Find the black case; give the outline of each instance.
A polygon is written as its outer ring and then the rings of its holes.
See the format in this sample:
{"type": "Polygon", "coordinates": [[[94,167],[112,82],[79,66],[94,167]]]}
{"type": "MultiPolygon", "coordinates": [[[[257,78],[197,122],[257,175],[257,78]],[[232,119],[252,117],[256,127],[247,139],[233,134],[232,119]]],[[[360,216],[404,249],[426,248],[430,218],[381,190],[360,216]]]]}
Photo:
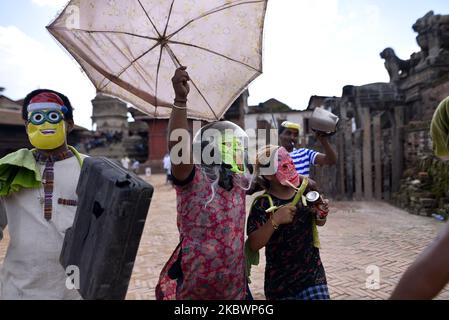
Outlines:
{"type": "Polygon", "coordinates": [[[141,179],[110,160],[102,157],[89,157],[84,160],[77,189],[78,201],[78,206],[73,226],[66,233],[60,258],[63,267],[74,266],[79,267],[80,283],[79,293],[85,300],[121,300],[125,298],[153,193],[153,187],[141,179]]]}

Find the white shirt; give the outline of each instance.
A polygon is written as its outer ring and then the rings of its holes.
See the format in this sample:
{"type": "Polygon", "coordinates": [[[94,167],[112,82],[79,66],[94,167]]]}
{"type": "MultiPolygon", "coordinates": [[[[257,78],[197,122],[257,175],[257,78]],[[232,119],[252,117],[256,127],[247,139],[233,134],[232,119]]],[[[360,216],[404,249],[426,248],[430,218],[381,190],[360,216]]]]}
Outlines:
{"type": "Polygon", "coordinates": [[[130,161],[130,159],[126,158],[125,158],[121,160],[122,165],[125,169],[129,169],[130,161]]]}
{"type": "MultiPolygon", "coordinates": [[[[76,289],[72,290],[67,289],[66,284],[67,277],[59,259],[66,230],[72,226],[76,212],[76,207],[58,204],[58,199],[77,200],[76,189],[80,173],[80,164],[75,156],[64,160],[55,162],[54,168],[53,210],[51,220],[47,221],[44,217],[44,205],[41,200],[44,196],[44,189],[24,189],[7,197],[0,198],[0,230],[4,230],[6,213],[10,243],[0,273],[0,299],[16,300],[27,299],[49,300],[54,299],[82,299],[76,289]]],[[[38,165],[42,174],[45,167],[44,163],[38,165]]]]}
{"type": "Polygon", "coordinates": [[[171,160],[169,156],[165,156],[163,160],[163,165],[164,169],[168,171],[169,174],[171,171],[171,160]]]}
{"type": "Polygon", "coordinates": [[[139,169],[140,165],[141,164],[137,161],[133,163],[132,168],[132,169],[136,170],[139,169]]]}

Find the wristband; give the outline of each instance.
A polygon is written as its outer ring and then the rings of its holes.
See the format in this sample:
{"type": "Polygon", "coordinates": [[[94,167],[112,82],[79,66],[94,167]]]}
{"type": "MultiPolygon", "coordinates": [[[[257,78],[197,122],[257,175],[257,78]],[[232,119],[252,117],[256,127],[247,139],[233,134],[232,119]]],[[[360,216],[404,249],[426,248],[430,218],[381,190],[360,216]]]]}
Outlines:
{"type": "Polygon", "coordinates": [[[188,107],[183,107],[177,106],[174,104],[172,104],[172,108],[174,108],[182,110],[186,110],[187,108],[188,107]]]}
{"type": "Polygon", "coordinates": [[[276,230],[280,227],[279,226],[276,222],[275,223],[273,218],[269,219],[271,220],[271,223],[274,230],[276,230]]]}

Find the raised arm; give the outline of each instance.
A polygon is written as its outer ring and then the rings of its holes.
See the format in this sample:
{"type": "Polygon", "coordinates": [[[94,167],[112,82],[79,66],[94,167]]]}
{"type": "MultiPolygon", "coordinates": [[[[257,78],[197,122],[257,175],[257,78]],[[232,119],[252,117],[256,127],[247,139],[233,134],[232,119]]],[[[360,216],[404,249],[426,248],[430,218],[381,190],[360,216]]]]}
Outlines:
{"type": "Polygon", "coordinates": [[[169,141],[168,141],[172,164],[171,171],[173,177],[179,181],[183,181],[187,179],[193,170],[193,166],[191,154],[192,150],[191,137],[189,133],[189,129],[187,117],[187,97],[190,90],[188,82],[190,79],[185,67],[179,67],[176,71],[172,81],[175,94],[174,106],[173,106],[169,123],[168,132],[169,130],[169,141]],[[179,161],[178,157],[183,160],[179,161]]]}
{"type": "Polygon", "coordinates": [[[320,153],[316,156],[315,163],[317,165],[335,165],[337,162],[337,155],[336,153],[330,144],[328,140],[328,137],[323,135],[319,133],[317,133],[316,137],[319,142],[320,142],[324,149],[324,154],[320,153]]]}
{"type": "Polygon", "coordinates": [[[449,281],[449,224],[447,224],[444,230],[439,236],[418,258],[408,269],[404,274],[394,291],[390,299],[397,300],[415,300],[434,299],[449,281]]]}

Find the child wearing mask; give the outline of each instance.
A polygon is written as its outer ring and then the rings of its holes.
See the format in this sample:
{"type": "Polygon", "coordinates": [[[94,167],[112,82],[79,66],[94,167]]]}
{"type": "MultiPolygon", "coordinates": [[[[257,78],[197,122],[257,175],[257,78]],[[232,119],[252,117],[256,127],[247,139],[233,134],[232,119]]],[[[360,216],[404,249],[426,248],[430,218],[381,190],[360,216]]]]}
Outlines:
{"type": "Polygon", "coordinates": [[[266,298],[270,300],[290,299],[301,300],[309,300],[330,299],[329,295],[324,268],[320,258],[319,247],[316,226],[324,226],[328,212],[327,200],[322,201],[319,205],[310,205],[306,207],[302,201],[296,204],[297,192],[303,192],[307,182],[307,178],[302,180],[296,171],[293,161],[284,147],[268,146],[259,152],[256,169],[266,184],[265,193],[254,201],[248,219],[247,228],[248,240],[247,244],[252,252],[256,252],[262,248],[266,247],[265,294],[266,298]],[[275,163],[273,172],[267,171],[263,163],[271,164],[275,163]]]}

